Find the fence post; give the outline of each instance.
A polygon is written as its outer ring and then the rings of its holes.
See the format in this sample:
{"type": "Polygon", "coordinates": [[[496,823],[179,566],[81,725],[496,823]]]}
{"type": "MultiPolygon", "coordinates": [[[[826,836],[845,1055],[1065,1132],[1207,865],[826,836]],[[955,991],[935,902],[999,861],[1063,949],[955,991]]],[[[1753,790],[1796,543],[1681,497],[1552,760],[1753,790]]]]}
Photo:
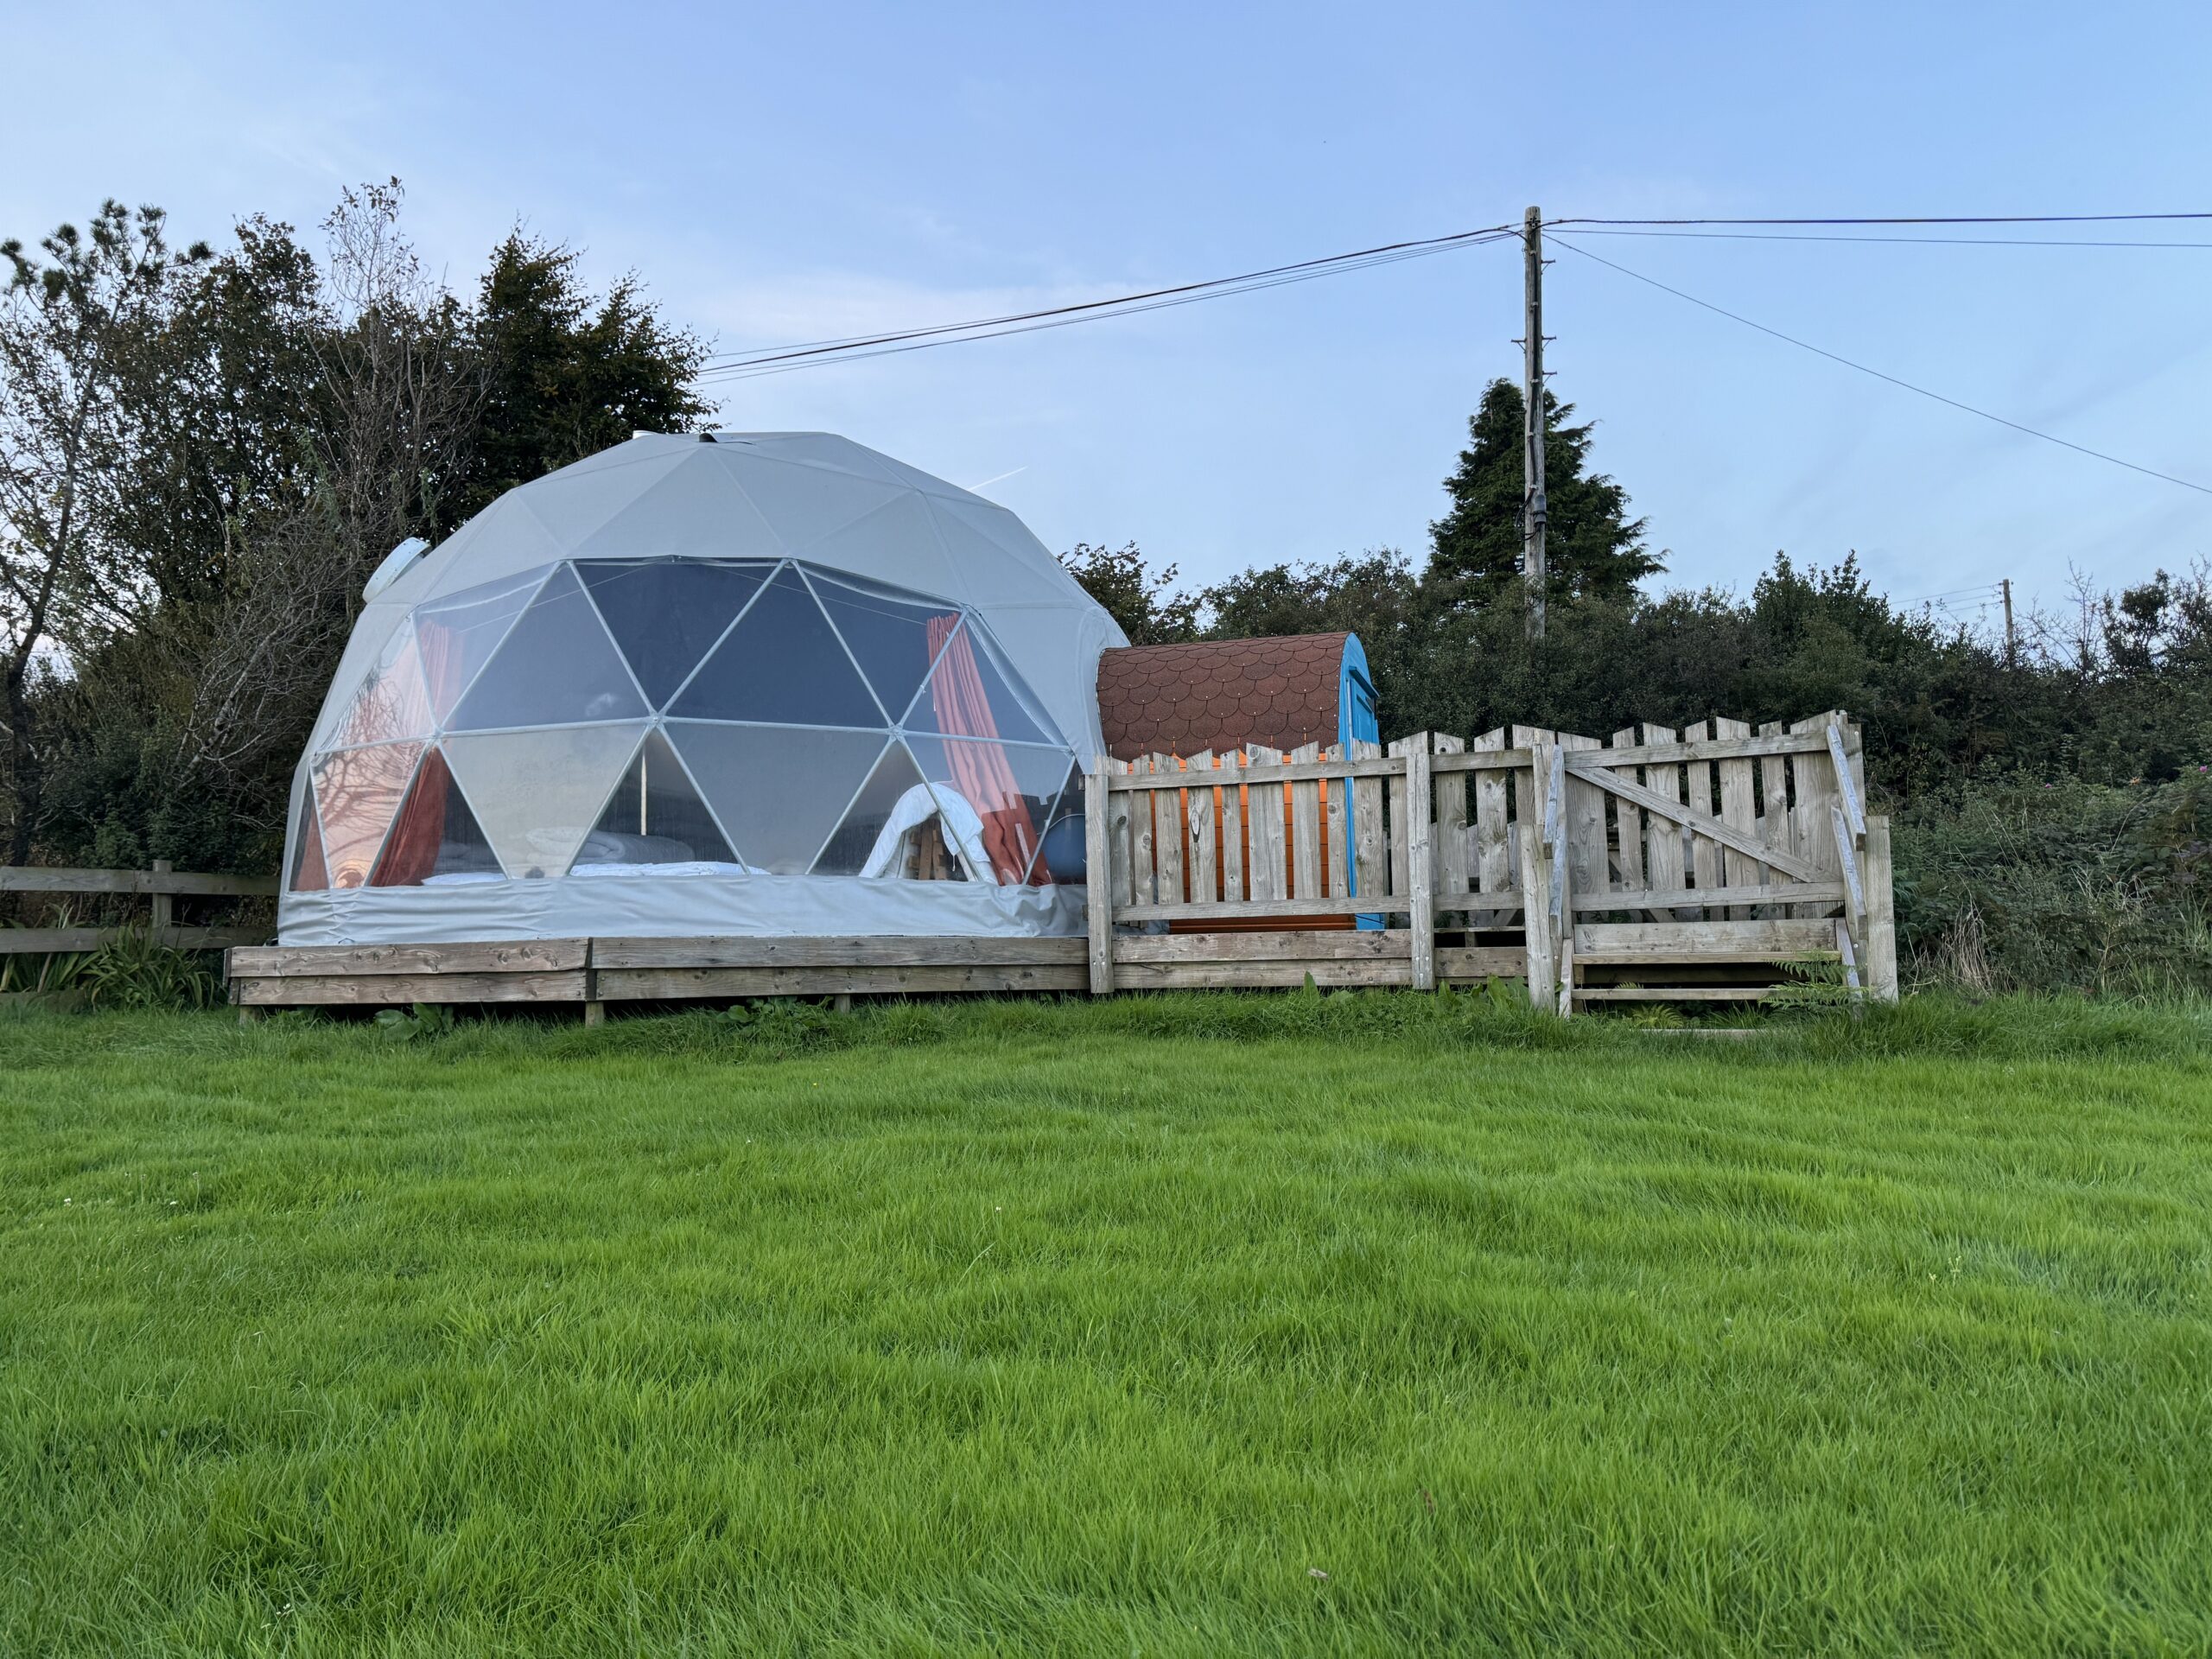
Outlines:
{"type": "MultiPolygon", "coordinates": [[[[1563,1019],[1573,1015],[1576,974],[1573,960],[1574,923],[1573,896],[1573,859],[1570,856],[1554,859],[1554,874],[1555,887],[1550,901],[1558,907],[1552,919],[1556,931],[1556,947],[1558,967],[1558,1013],[1563,1019]]],[[[1574,833],[1572,823],[1561,832],[1570,836],[1574,833]]]]}
{"type": "Polygon", "coordinates": [[[1555,963],[1549,906],[1550,861],[1538,821],[1531,819],[1516,823],[1524,925],[1526,977],[1532,1006],[1547,1010],[1556,1006],[1555,963]]]}
{"type": "Polygon", "coordinates": [[[1868,816],[1866,820],[1864,880],[1866,904],[1863,975],[1869,993],[1880,1001],[1896,1002],[1899,995],[1892,887],[1892,868],[1890,821],[1886,816],[1868,816]]]}
{"type": "Polygon", "coordinates": [[[1408,849],[1411,916],[1412,985],[1417,992],[1434,989],[1435,863],[1433,851],[1432,821],[1434,806],[1429,735],[1423,732],[1412,740],[1407,754],[1408,849]]]}
{"type": "MultiPolygon", "coordinates": [[[[151,891],[150,904],[152,936],[156,942],[166,943],[168,934],[173,925],[173,899],[169,893],[157,886],[151,891]]],[[[174,865],[170,860],[156,859],[151,861],[151,871],[156,878],[173,873],[174,865]]]]}
{"type": "Polygon", "coordinates": [[[1096,995],[1113,991],[1112,921],[1112,862],[1109,833],[1109,776],[1105,755],[1096,755],[1085,793],[1085,878],[1090,991],[1096,995]]]}

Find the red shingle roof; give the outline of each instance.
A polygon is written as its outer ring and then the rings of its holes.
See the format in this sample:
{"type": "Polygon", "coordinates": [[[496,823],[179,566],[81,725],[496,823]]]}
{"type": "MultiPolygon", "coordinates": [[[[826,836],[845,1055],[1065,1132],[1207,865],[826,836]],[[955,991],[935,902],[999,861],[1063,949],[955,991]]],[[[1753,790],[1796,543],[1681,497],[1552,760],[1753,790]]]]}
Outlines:
{"type": "Polygon", "coordinates": [[[1182,755],[1236,749],[1252,742],[1287,751],[1311,741],[1328,745],[1338,741],[1339,698],[1346,633],[1338,632],[1111,649],[1102,653],[1096,684],[1102,725],[1109,753],[1123,760],[1157,752],[1182,755]]]}

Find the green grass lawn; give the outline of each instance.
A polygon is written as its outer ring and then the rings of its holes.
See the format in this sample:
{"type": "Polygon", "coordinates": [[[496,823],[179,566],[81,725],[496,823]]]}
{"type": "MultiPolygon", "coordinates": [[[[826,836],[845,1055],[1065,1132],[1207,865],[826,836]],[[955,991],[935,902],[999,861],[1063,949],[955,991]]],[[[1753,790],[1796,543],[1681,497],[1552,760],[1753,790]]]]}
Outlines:
{"type": "Polygon", "coordinates": [[[501,1022],[404,1045],[366,1026],[118,1015],[0,1020],[0,1653],[2204,1653],[2212,1637],[2212,1041],[2202,1013],[1929,1005],[1728,1043],[1531,1020],[1476,999],[1375,995],[895,1009],[850,1018],[620,1020],[601,1031],[501,1022]]]}

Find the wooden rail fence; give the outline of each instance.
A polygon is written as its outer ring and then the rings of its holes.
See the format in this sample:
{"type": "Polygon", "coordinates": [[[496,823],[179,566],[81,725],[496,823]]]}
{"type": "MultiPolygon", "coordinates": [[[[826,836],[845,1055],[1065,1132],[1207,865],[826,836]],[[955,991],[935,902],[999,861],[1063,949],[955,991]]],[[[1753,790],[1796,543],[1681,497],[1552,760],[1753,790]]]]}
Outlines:
{"type": "Polygon", "coordinates": [[[1090,982],[1092,991],[1179,985],[1396,984],[1419,988],[1490,976],[1524,976],[1533,1000],[1565,1014],[1599,1001],[1745,1000],[1809,959],[1837,963],[1853,989],[1889,999],[1897,992],[1887,822],[1867,815],[1859,730],[1834,712],[1786,727],[1713,720],[1688,728],[1625,728],[1610,741],[1517,725],[1463,741],[1426,733],[1390,744],[1275,750],[1094,762],[1086,794],[1090,982]],[[1353,917],[1366,918],[1361,932],[1316,931],[1353,917]]]}
{"type": "MultiPolygon", "coordinates": [[[[147,926],[158,943],[182,950],[211,950],[262,944],[271,935],[271,925],[177,925],[173,920],[176,897],[238,899],[273,897],[278,890],[276,877],[250,877],[174,871],[168,861],[157,860],[145,871],[25,866],[0,867],[0,893],[115,896],[143,894],[149,899],[147,926]]],[[[127,930],[119,926],[72,925],[57,927],[0,927],[0,955],[44,954],[93,950],[127,930]]]]}

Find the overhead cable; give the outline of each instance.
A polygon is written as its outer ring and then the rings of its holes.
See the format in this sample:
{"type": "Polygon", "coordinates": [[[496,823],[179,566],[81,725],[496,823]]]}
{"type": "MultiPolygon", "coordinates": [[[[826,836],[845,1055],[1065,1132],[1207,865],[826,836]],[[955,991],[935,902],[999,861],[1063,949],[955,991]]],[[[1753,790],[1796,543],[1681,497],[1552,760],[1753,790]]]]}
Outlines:
{"type": "Polygon", "coordinates": [[[824,359],[845,360],[963,340],[981,339],[1161,308],[1295,283],[1504,239],[1520,234],[1517,226],[1502,226],[1406,241],[1215,279],[1130,293],[1105,299],[909,329],[791,345],[757,352],[721,354],[702,379],[741,378],[824,359]]]}
{"type": "Polygon", "coordinates": [[[1780,232],[1743,232],[1627,228],[1576,226],[1572,234],[1749,241],[1764,240],[1939,246],[2016,246],[2145,249],[2212,249],[2212,241],[2152,241],[2080,238],[2052,238],[1853,235],[1780,232]]]}
{"type": "Polygon", "coordinates": [[[2212,220],[2212,211],[2193,212],[2101,214],[1769,218],[1700,217],[1631,219],[1566,217],[1547,222],[1547,226],[1814,226],[2107,223],[2212,220]]]}
{"type": "Polygon", "coordinates": [[[1721,316],[1852,369],[1930,399],[2024,434],[2126,469],[2212,496],[2212,487],[2135,463],[2031,427],[1901,378],[1752,320],[1595,254],[1567,239],[1570,233],[1560,232],[1560,245],[1598,264],[1721,316]]]}

